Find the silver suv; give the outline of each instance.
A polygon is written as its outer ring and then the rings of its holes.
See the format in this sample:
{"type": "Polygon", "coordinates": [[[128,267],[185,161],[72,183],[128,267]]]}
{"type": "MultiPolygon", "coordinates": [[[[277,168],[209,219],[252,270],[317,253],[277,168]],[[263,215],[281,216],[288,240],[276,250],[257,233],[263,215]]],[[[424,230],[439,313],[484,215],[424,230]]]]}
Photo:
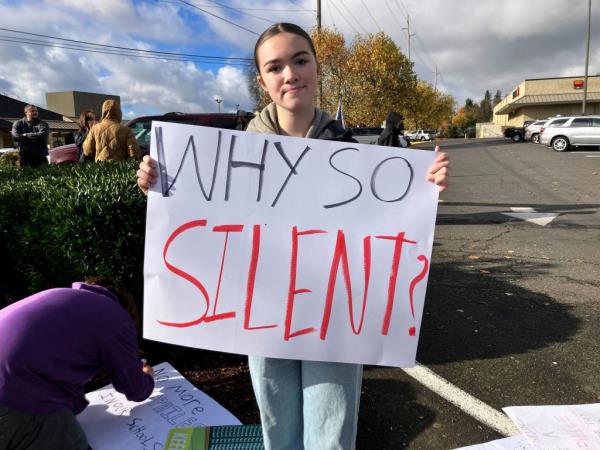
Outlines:
{"type": "Polygon", "coordinates": [[[560,152],[566,151],[572,146],[600,146],[600,116],[574,116],[569,118],[561,125],[557,127],[549,126],[545,125],[540,131],[540,143],[552,147],[555,151],[560,152]]]}

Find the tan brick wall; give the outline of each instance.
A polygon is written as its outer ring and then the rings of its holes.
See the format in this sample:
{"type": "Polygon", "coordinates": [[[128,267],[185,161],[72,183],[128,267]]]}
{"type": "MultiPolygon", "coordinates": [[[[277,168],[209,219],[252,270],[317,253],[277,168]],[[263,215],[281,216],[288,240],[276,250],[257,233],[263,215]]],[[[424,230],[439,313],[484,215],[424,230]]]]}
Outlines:
{"type": "Polygon", "coordinates": [[[476,123],[476,138],[497,137],[502,137],[503,133],[502,126],[498,124],[492,123],[476,123]]]}

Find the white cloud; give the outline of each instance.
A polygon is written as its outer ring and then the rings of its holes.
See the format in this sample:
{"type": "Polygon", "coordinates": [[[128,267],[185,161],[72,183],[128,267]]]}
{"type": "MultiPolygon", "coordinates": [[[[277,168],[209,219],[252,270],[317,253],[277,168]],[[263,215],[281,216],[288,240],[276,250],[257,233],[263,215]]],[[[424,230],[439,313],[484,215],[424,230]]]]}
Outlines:
{"type": "MultiPolygon", "coordinates": [[[[412,59],[419,77],[433,83],[435,65],[441,73],[437,87],[452,94],[462,103],[465,97],[481,98],[485,90],[508,92],[524,78],[582,75],[584,59],[587,3],[555,0],[550,4],[544,0],[462,1],[424,0],[339,0],[323,3],[322,20],[324,26],[336,26],[351,44],[356,29],[376,32],[380,26],[407,53],[405,14],[410,14],[412,32],[417,34],[411,41],[412,59]],[[368,5],[377,25],[365,10],[364,4],[368,5]]],[[[122,96],[125,114],[161,113],[169,111],[215,111],[217,106],[212,98],[217,95],[224,99],[222,111],[234,110],[237,104],[246,109],[251,107],[245,76],[240,67],[201,68],[192,63],[114,56],[40,47],[30,44],[0,43],[0,91],[23,100],[44,104],[47,91],[76,90],[110,93],[122,96]]],[[[205,53],[210,50],[228,56],[246,57],[251,54],[257,36],[180,3],[146,0],[105,0],[87,3],[74,0],[32,0],[8,3],[0,1],[0,27],[16,29],[80,40],[145,49],[155,49],[161,45],[182,53],[205,53]],[[210,49],[204,52],[196,50],[208,42],[210,49]]],[[[314,0],[231,0],[227,6],[258,9],[245,12],[273,21],[290,21],[308,28],[315,24],[314,0]]],[[[225,8],[204,8],[258,33],[262,32],[270,22],[225,8]]],[[[600,9],[594,8],[590,75],[600,72],[600,9]]]]}

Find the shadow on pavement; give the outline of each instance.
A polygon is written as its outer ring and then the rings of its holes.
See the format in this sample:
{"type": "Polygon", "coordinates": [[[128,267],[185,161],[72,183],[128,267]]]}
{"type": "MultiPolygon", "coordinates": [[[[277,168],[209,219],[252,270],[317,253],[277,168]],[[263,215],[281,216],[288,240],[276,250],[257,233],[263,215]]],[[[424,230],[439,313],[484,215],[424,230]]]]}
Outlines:
{"type": "Polygon", "coordinates": [[[527,290],[510,282],[511,278],[519,277],[522,271],[529,277],[543,275],[550,264],[537,264],[518,262],[512,262],[503,259],[486,261],[485,271],[469,264],[451,263],[433,264],[430,273],[429,284],[422,323],[417,360],[423,364],[439,364],[458,361],[493,358],[526,352],[570,339],[580,327],[581,321],[571,313],[571,307],[557,302],[549,296],[527,290]]]}
{"type": "Polygon", "coordinates": [[[434,412],[416,402],[414,388],[409,384],[398,380],[382,379],[364,379],[358,425],[357,450],[363,450],[379,449],[378,450],[406,448],[412,440],[432,424],[436,416],[434,412]]]}

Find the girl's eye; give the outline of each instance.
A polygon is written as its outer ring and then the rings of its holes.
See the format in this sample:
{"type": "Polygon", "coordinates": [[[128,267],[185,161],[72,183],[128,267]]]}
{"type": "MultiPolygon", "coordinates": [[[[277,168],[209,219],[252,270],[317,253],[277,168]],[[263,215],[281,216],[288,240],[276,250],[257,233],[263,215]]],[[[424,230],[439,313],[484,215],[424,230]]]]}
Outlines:
{"type": "Polygon", "coordinates": [[[267,72],[276,72],[280,70],[280,66],[276,65],[272,65],[267,68],[267,72]]]}
{"type": "Polygon", "coordinates": [[[303,65],[307,63],[308,62],[307,59],[303,58],[301,58],[296,61],[296,63],[299,65],[303,65]]]}

